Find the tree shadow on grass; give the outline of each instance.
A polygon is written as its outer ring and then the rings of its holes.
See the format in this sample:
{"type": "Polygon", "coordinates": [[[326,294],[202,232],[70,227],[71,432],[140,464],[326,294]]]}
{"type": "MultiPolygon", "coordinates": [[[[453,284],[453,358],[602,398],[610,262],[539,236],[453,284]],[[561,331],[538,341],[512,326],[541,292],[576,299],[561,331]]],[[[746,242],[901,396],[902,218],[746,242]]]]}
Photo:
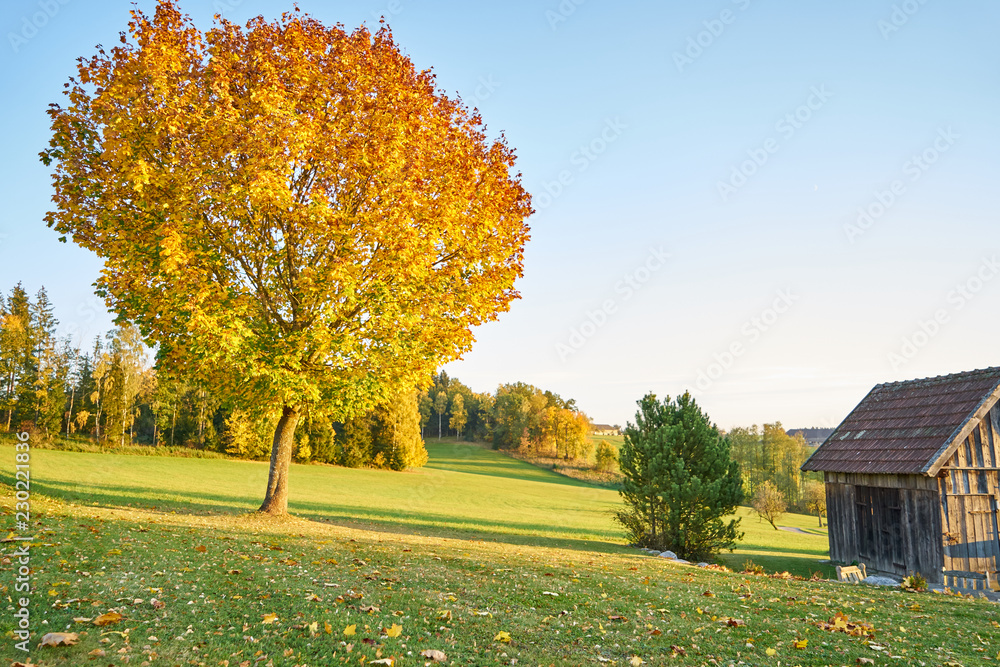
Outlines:
{"type": "Polygon", "coordinates": [[[439,443],[433,443],[426,445],[431,458],[425,467],[432,469],[479,475],[586,488],[601,488],[595,485],[568,477],[515,459],[498,452],[468,445],[439,443]]]}
{"type": "Polygon", "coordinates": [[[820,557],[825,555],[826,551],[821,548],[803,548],[763,545],[743,542],[737,544],[737,550],[742,549],[780,554],[785,553],[809,555],[820,557]]]}
{"type": "MultiPolygon", "coordinates": [[[[560,526],[558,531],[570,537],[544,534],[554,529],[551,524],[497,521],[483,518],[457,517],[442,513],[362,507],[303,501],[290,501],[290,512],[297,517],[322,523],[386,533],[446,538],[485,540],[520,546],[534,546],[611,553],[620,553],[628,547],[610,541],[618,536],[610,531],[603,533],[609,541],[586,538],[602,532],[589,529],[560,526]]],[[[50,497],[79,504],[121,508],[130,507],[177,511],[194,514],[203,513],[231,514],[256,510],[257,503],[243,500],[236,496],[200,491],[187,491],[159,496],[144,487],[45,480],[32,482],[34,491],[50,497]]],[[[0,480],[12,484],[11,476],[0,473],[0,480]]]]}

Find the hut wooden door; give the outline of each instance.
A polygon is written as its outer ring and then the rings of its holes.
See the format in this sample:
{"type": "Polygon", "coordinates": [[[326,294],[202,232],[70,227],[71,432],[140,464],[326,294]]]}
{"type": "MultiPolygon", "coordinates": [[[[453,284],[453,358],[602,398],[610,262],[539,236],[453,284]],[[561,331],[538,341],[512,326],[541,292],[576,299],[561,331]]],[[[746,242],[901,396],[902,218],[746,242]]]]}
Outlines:
{"type": "Polygon", "coordinates": [[[877,487],[857,486],[855,492],[856,519],[858,552],[861,559],[868,565],[868,569],[887,573],[906,574],[903,536],[902,531],[902,508],[898,489],[877,487]]]}
{"type": "Polygon", "coordinates": [[[989,494],[966,494],[948,496],[948,531],[945,537],[944,569],[977,573],[996,573],[1000,567],[1000,542],[998,534],[997,499],[989,494]]]}

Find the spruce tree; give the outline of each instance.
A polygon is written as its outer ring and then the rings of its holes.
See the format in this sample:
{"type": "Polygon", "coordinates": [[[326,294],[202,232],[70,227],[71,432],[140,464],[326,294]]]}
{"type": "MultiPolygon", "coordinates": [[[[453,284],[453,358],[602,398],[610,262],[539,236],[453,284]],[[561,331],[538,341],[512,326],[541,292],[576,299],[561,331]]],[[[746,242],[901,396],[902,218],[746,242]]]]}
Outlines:
{"type": "Polygon", "coordinates": [[[632,541],[640,545],[672,551],[684,559],[705,559],[723,549],[730,548],[743,536],[738,530],[739,519],[723,519],[733,513],[743,497],[739,467],[730,457],[729,445],[688,392],[672,401],[668,396],[661,402],[651,393],[640,400],[635,424],[628,424],[620,454],[620,468],[624,477],[620,492],[627,507],[616,515],[632,541]]]}

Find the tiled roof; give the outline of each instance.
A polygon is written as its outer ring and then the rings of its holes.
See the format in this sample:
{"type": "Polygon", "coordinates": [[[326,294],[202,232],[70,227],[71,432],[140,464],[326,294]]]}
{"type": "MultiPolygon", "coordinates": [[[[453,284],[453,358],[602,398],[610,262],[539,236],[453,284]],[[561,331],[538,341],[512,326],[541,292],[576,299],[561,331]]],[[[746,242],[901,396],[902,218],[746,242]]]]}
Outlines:
{"type": "Polygon", "coordinates": [[[876,385],[801,468],[808,471],[890,474],[927,474],[969,420],[988,402],[993,404],[1000,381],[1000,366],[943,376],[876,385]]]}

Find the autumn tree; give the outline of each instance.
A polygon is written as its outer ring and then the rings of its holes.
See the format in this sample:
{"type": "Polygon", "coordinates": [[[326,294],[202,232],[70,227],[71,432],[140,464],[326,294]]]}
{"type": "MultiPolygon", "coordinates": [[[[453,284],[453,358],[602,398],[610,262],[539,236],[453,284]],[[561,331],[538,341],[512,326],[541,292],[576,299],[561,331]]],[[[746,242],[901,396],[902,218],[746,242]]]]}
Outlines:
{"type": "Polygon", "coordinates": [[[107,438],[115,437],[119,446],[124,445],[128,433],[128,443],[132,442],[135,403],[143,387],[146,358],[146,350],[138,331],[134,326],[126,325],[118,328],[107,334],[103,361],[105,369],[103,407],[107,421],[107,438]]]}
{"type": "Polygon", "coordinates": [[[398,394],[389,401],[379,406],[374,413],[373,446],[373,465],[394,470],[400,470],[422,466],[428,461],[428,455],[420,434],[419,413],[416,390],[408,390],[398,394]]]}
{"type": "Polygon", "coordinates": [[[463,395],[457,392],[452,398],[450,408],[451,416],[449,422],[449,427],[456,431],[456,437],[461,438],[461,433],[467,422],[467,413],[465,408],[463,395]]]}
{"type": "Polygon", "coordinates": [[[803,500],[807,511],[818,516],[819,526],[823,527],[823,518],[826,514],[826,491],[824,482],[810,480],[805,483],[803,493],[803,500]]]}
{"type": "Polygon", "coordinates": [[[518,294],[512,286],[521,273],[531,199],[511,171],[516,157],[503,138],[488,140],[480,114],[437,90],[433,73],[416,69],[384,25],[377,32],[326,25],[296,10],[270,22],[259,16],[241,27],[220,17],[203,33],[169,0],[160,0],[152,19],[136,9],[119,46],[82,59],[68,85],[66,105],[50,107],[52,138],[41,160],[54,168],[54,208],[46,224],[105,260],[97,289],[122,322],[134,322],[157,349],[160,366],[206,379],[233,403],[269,411],[277,418],[263,512],[285,514],[295,428],[306,408],[340,418],[367,410],[426,381],[436,367],[471,349],[472,327],[496,318],[518,294]]]}
{"type": "Polygon", "coordinates": [[[784,494],[769,480],[763,483],[757,490],[752,500],[753,511],[761,518],[765,520],[777,531],[776,521],[786,512],[787,504],[784,494]]]}
{"type": "Polygon", "coordinates": [[[426,388],[419,393],[418,400],[418,410],[420,419],[421,435],[423,437],[425,428],[429,422],[433,408],[433,402],[426,388]]]}
{"type": "Polygon", "coordinates": [[[502,449],[535,448],[544,442],[546,430],[544,416],[550,401],[542,391],[535,386],[521,382],[498,386],[494,403],[494,417],[493,440],[495,446],[502,449]]]}
{"type": "Polygon", "coordinates": [[[618,464],[618,452],[612,445],[605,440],[601,440],[597,445],[595,453],[595,469],[602,472],[613,472],[618,464]]]}
{"type": "Polygon", "coordinates": [[[19,282],[11,291],[3,304],[2,317],[2,328],[0,328],[0,370],[2,377],[4,395],[3,407],[6,412],[5,430],[9,431],[12,425],[14,412],[18,405],[19,388],[25,384],[29,372],[30,360],[32,349],[30,296],[19,282]]]}
{"type": "Polygon", "coordinates": [[[448,399],[447,394],[443,391],[439,391],[436,395],[434,399],[433,407],[438,416],[439,435],[438,437],[440,440],[443,436],[442,429],[442,421],[443,415],[447,409],[448,405],[448,399]]]}

